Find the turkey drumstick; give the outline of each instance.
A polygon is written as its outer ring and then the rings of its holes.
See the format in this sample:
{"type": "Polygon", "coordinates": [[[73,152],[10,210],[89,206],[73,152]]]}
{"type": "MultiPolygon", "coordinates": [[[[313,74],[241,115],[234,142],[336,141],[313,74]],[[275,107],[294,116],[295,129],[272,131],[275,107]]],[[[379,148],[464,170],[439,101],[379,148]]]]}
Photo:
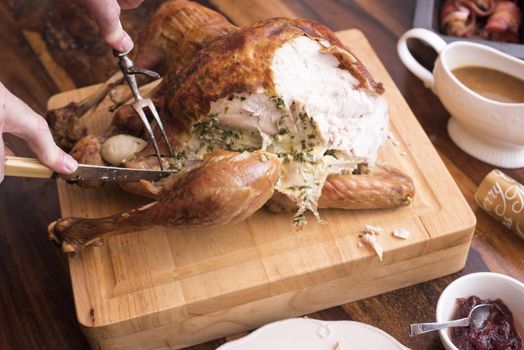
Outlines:
{"type": "Polygon", "coordinates": [[[272,195],[274,186],[280,173],[280,164],[278,158],[273,154],[261,151],[239,153],[218,151],[207,155],[203,163],[192,169],[182,172],[174,178],[170,178],[172,186],[160,190],[151,183],[143,183],[148,190],[158,195],[158,200],[145,206],[123,213],[101,218],[64,218],[50,224],[48,231],[50,238],[59,244],[64,252],[77,252],[99,240],[109,233],[119,233],[146,229],[156,225],[169,226],[180,226],[184,225],[199,226],[219,225],[245,220],[266,203],[272,195]]]}

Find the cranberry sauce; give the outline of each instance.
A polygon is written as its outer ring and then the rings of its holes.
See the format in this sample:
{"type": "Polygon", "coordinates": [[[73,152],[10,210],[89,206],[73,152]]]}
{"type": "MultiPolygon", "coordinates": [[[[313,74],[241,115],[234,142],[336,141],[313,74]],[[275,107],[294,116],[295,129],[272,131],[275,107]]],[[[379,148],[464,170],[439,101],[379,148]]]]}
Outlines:
{"type": "Polygon", "coordinates": [[[489,318],[484,328],[478,329],[471,327],[455,327],[450,329],[450,336],[452,341],[458,349],[463,350],[522,350],[522,342],[515,328],[513,320],[512,314],[508,308],[500,299],[492,300],[487,299],[483,300],[475,296],[470,296],[468,299],[462,298],[457,299],[458,308],[453,319],[457,319],[467,317],[472,308],[480,304],[494,304],[489,318]]]}

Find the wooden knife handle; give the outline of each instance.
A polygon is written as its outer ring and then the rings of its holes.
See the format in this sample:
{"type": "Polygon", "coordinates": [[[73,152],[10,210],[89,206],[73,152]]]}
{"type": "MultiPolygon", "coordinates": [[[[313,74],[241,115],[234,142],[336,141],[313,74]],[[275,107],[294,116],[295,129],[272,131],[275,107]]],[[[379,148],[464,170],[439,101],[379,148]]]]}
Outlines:
{"type": "Polygon", "coordinates": [[[35,178],[51,178],[54,172],[46,166],[42,164],[39,160],[32,158],[18,157],[10,156],[6,156],[5,161],[5,175],[8,176],[26,177],[35,178]]]}

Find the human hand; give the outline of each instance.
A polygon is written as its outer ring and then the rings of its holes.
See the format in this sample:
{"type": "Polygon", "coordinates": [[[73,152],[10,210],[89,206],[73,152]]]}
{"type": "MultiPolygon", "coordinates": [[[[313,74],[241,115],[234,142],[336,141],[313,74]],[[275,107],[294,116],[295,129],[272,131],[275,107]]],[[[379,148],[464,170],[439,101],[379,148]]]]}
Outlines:
{"type": "Polygon", "coordinates": [[[69,155],[61,150],[55,143],[45,120],[22,101],[8,91],[2,83],[0,83],[0,182],[2,182],[4,175],[5,154],[13,154],[4,144],[2,137],[3,133],[9,133],[24,139],[37,156],[41,162],[58,173],[72,173],[77,169],[78,163],[69,155]]]}
{"type": "Polygon", "coordinates": [[[130,51],[133,47],[133,42],[129,35],[123,30],[120,20],[120,15],[121,9],[130,9],[135,8],[141,4],[144,0],[83,0],[83,1],[91,15],[93,16],[101,32],[102,37],[110,47],[122,52],[130,51]]]}

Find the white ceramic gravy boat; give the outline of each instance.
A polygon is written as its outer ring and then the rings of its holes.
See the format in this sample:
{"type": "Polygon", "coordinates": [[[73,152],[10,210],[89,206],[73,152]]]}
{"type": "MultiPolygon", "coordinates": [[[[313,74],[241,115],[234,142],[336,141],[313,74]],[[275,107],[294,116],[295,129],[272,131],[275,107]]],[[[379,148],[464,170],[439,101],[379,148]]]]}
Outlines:
{"type": "Polygon", "coordinates": [[[499,51],[484,45],[463,41],[458,41],[448,44],[436,34],[426,29],[415,28],[406,32],[400,39],[397,46],[398,53],[404,65],[438,96],[443,104],[452,116],[448,122],[448,132],[452,140],[463,150],[472,156],[485,162],[499,167],[510,168],[517,168],[524,167],[524,103],[504,103],[485,98],[462,84],[453,74],[451,70],[465,66],[480,66],[498,70],[524,80],[524,62],[499,51]],[[415,38],[423,41],[433,47],[439,55],[432,73],[417,62],[408,49],[407,39],[415,38]]]}

